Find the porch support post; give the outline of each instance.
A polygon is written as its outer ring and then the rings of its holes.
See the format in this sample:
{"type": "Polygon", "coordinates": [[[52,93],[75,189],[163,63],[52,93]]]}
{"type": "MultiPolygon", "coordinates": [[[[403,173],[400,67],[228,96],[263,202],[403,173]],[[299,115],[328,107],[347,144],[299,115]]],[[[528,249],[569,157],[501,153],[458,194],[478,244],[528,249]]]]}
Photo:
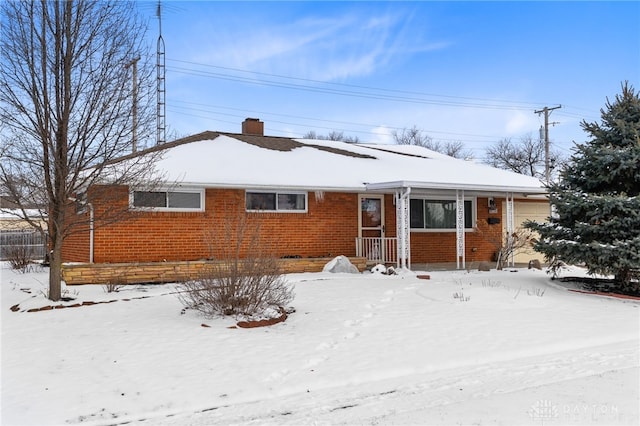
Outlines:
{"type": "MultiPolygon", "coordinates": [[[[514,225],[515,220],[514,217],[514,204],[513,193],[508,192],[506,195],[506,240],[506,244],[509,245],[512,243],[513,235],[515,230],[514,225]]],[[[507,260],[507,261],[510,266],[515,266],[514,258],[514,254],[512,252],[507,260]]]]}
{"type": "Polygon", "coordinates": [[[404,188],[396,192],[396,230],[398,242],[397,247],[397,267],[404,269],[410,269],[410,240],[409,197],[411,192],[411,188],[404,188]]]}
{"type": "Polygon", "coordinates": [[[465,249],[465,226],[464,195],[464,190],[456,190],[456,261],[457,269],[466,268],[465,249]]]}

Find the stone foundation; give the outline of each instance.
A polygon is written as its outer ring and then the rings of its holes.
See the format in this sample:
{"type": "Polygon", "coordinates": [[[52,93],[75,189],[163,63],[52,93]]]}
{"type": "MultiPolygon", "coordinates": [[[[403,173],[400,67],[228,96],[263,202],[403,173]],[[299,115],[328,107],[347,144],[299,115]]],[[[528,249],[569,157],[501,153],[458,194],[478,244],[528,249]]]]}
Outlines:
{"type": "MultiPolygon", "coordinates": [[[[183,261],[179,262],[110,263],[98,264],[81,263],[63,264],[62,273],[63,279],[67,285],[96,284],[130,284],[153,283],[166,283],[184,281],[195,278],[207,267],[223,264],[223,261],[183,261]]],[[[279,259],[282,273],[321,272],[323,268],[332,258],[293,258],[291,259],[279,259]]],[[[366,267],[366,257],[349,257],[350,261],[362,272],[366,267]]]]}

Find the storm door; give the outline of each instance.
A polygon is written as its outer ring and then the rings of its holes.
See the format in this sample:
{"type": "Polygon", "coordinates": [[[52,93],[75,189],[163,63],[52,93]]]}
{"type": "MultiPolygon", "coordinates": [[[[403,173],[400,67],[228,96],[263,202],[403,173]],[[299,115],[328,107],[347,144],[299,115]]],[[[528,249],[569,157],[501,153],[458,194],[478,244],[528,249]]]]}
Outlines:
{"type": "Polygon", "coordinates": [[[384,195],[359,195],[359,227],[358,250],[361,256],[367,257],[367,261],[385,263],[384,254],[385,221],[384,214],[384,195]]]}

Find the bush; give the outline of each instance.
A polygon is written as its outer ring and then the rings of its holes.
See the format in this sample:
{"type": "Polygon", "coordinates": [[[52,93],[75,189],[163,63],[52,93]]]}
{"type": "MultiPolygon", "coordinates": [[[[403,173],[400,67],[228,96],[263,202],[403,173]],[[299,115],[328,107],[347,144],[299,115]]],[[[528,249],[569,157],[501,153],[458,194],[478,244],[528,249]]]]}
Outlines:
{"type": "Polygon", "coordinates": [[[28,268],[31,264],[33,260],[32,251],[29,246],[19,245],[12,245],[14,246],[9,246],[6,250],[7,259],[12,269],[21,271],[22,272],[26,272],[28,268]]]}
{"type": "Polygon", "coordinates": [[[293,291],[279,271],[277,259],[270,257],[257,257],[259,258],[240,259],[227,263],[222,263],[211,268],[198,279],[183,283],[179,298],[184,305],[188,308],[196,310],[208,317],[220,315],[236,315],[253,316],[262,314],[271,309],[283,307],[293,300],[293,291]]]}
{"type": "Polygon", "coordinates": [[[507,265],[511,258],[522,251],[532,247],[534,240],[534,233],[527,229],[520,227],[516,228],[513,233],[502,233],[493,229],[486,220],[479,220],[476,225],[475,229],[481,238],[490,243],[495,247],[496,251],[495,262],[496,260],[496,269],[501,270],[507,265]]]}
{"type": "Polygon", "coordinates": [[[293,290],[281,273],[277,257],[271,254],[268,244],[261,241],[259,217],[239,210],[234,213],[227,212],[227,216],[223,222],[223,229],[217,234],[211,230],[205,231],[205,239],[211,250],[211,258],[217,261],[210,267],[202,272],[200,278],[182,283],[178,296],[185,307],[196,310],[208,317],[220,315],[242,315],[252,317],[262,315],[270,311],[278,311],[294,299],[293,290]]]}

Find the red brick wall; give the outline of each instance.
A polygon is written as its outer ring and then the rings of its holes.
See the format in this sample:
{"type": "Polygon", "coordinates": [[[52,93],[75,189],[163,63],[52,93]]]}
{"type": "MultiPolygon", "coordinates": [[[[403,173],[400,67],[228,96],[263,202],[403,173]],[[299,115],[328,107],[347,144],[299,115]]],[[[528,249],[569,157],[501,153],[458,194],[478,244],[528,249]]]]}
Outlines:
{"type": "MultiPolygon", "coordinates": [[[[62,257],[64,262],[90,262],[89,243],[89,235],[88,226],[79,226],[64,239],[62,257]]],[[[69,212],[72,220],[77,219],[74,212],[69,212]]],[[[81,215],[83,220],[88,220],[88,213],[85,215],[81,215]]]]}
{"type": "MultiPolygon", "coordinates": [[[[237,230],[229,229],[229,225],[241,218],[246,219],[248,230],[258,226],[263,245],[272,247],[274,256],[324,257],[342,255],[355,256],[355,240],[358,230],[357,194],[347,193],[325,193],[323,200],[316,200],[314,192],[308,192],[308,213],[246,213],[244,209],[244,190],[207,189],[205,193],[205,212],[147,212],[129,211],[123,220],[105,226],[97,219],[94,240],[94,262],[98,263],[194,260],[221,257],[223,250],[234,247],[238,237],[237,230]]],[[[88,231],[67,240],[63,250],[63,261],[88,261],[88,231]]],[[[112,189],[120,194],[116,201],[110,200],[110,209],[126,209],[128,202],[128,192],[126,186],[112,189]]],[[[105,211],[95,201],[96,219],[105,211]]],[[[246,231],[245,238],[253,232],[246,231]]]]}
{"type": "MultiPolygon", "coordinates": [[[[244,190],[207,189],[205,193],[205,212],[148,212],[128,211],[128,191],[126,187],[115,187],[109,193],[118,196],[109,200],[109,209],[127,211],[125,220],[106,225],[96,219],[94,262],[101,263],[195,260],[223,257],[223,250],[235,246],[238,232],[226,229],[240,218],[247,219],[250,228],[259,225],[263,246],[271,246],[274,256],[329,257],[340,255],[355,256],[355,239],[358,234],[358,195],[354,193],[325,193],[322,200],[316,200],[315,192],[308,192],[308,213],[246,213],[244,209],[244,190]]],[[[411,232],[411,259],[413,263],[455,262],[456,253],[455,242],[456,236],[454,232],[411,232]]],[[[467,262],[492,260],[496,250],[495,241],[499,241],[504,224],[484,226],[483,233],[469,232],[465,233],[467,262]]],[[[63,262],[87,262],[89,258],[89,236],[87,231],[73,234],[66,239],[63,249],[63,262]]],[[[395,207],[391,193],[385,196],[385,225],[387,238],[396,236],[395,207]]],[[[497,213],[488,214],[487,198],[477,198],[477,219],[483,221],[489,217],[502,218],[502,199],[496,199],[497,213]]],[[[97,219],[106,209],[95,201],[97,219]]],[[[241,252],[247,250],[244,244],[241,252]]]]}

